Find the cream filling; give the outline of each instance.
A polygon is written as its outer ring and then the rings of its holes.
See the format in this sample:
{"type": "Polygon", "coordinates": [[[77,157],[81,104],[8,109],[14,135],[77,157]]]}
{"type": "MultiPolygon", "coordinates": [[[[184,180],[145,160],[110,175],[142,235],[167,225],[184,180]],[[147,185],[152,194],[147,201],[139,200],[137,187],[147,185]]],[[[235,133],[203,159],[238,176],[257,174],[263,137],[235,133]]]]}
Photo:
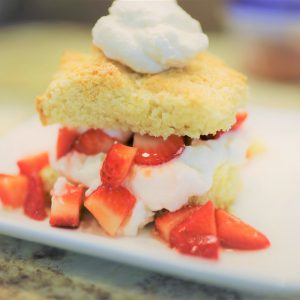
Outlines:
{"type": "MultiPolygon", "coordinates": [[[[182,154],[178,157],[166,163],[156,166],[149,166],[133,165],[130,173],[124,182],[124,186],[135,196],[137,201],[134,209],[131,218],[123,230],[123,234],[128,235],[135,235],[139,228],[143,226],[150,221],[154,211],[165,209],[171,211],[175,211],[187,203],[190,197],[204,194],[210,189],[213,183],[213,175],[217,168],[223,163],[240,164],[244,162],[248,144],[245,134],[241,129],[240,131],[228,132],[216,140],[202,141],[194,141],[191,146],[186,146],[182,154]]],[[[59,160],[52,163],[52,167],[60,172],[69,179],[76,182],[84,184],[88,187],[87,195],[93,192],[101,184],[100,175],[100,171],[105,155],[104,153],[92,156],[88,156],[75,152],[71,152],[59,160]]]]}

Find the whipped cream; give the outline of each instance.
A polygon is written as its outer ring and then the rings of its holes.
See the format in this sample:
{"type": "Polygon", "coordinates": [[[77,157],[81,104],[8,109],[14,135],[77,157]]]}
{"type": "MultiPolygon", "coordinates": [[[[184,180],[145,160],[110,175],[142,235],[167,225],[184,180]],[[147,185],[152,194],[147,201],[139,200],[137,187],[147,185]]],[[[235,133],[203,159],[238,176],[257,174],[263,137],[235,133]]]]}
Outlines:
{"type": "Polygon", "coordinates": [[[191,58],[208,47],[208,37],[202,32],[201,25],[180,7],[175,0],[115,0],[109,10],[110,15],[99,18],[92,31],[93,43],[104,52],[107,57],[118,61],[128,66],[137,72],[144,73],[157,73],[172,67],[184,67],[191,58]]]}
{"type": "Polygon", "coordinates": [[[152,211],[157,211],[164,208],[170,211],[175,211],[184,205],[191,196],[204,194],[208,190],[210,186],[199,172],[182,161],[182,160],[178,158],[161,165],[155,166],[148,166],[134,165],[131,173],[124,184],[135,197],[144,203],[146,207],[152,211]]]}
{"type": "Polygon", "coordinates": [[[242,164],[245,160],[245,155],[248,147],[248,143],[244,136],[245,134],[241,132],[230,132],[225,134],[217,140],[201,141],[197,141],[191,146],[187,146],[183,152],[179,157],[168,162],[157,166],[149,166],[133,165],[131,173],[126,180],[125,185],[135,197],[144,203],[147,208],[153,211],[157,211],[165,208],[171,211],[175,211],[187,203],[188,199],[192,196],[202,195],[209,191],[213,183],[213,177],[217,168],[226,162],[233,164],[242,164]]]}
{"type": "MultiPolygon", "coordinates": [[[[213,176],[217,168],[224,163],[229,163],[233,165],[245,163],[245,156],[248,146],[247,134],[242,130],[229,132],[215,140],[201,141],[195,140],[190,147],[188,145],[180,156],[166,163],[156,166],[149,166],[133,165],[129,175],[124,182],[124,186],[135,196],[137,201],[131,217],[129,221],[123,229],[123,235],[135,235],[140,228],[150,221],[154,211],[165,209],[170,211],[174,211],[186,204],[191,196],[201,195],[209,191],[213,183],[213,176]]],[[[89,188],[87,195],[91,194],[102,183],[99,174],[105,155],[104,153],[93,156],[88,156],[75,152],[71,152],[51,165],[69,179],[85,184],[89,188]]]]}
{"type": "Polygon", "coordinates": [[[139,200],[137,200],[132,212],[132,214],[128,222],[122,229],[122,234],[128,236],[133,236],[137,235],[139,229],[142,228],[153,220],[154,213],[150,210],[146,208],[144,204],[139,200]]]}
{"type": "Polygon", "coordinates": [[[65,177],[59,177],[56,181],[53,187],[52,194],[58,197],[60,197],[66,194],[67,193],[67,189],[66,187],[68,183],[68,182],[65,177]]]}
{"type": "Polygon", "coordinates": [[[51,166],[56,170],[65,176],[70,180],[75,182],[84,184],[85,186],[89,188],[87,194],[89,194],[96,189],[101,184],[100,173],[99,173],[103,163],[105,156],[104,152],[96,155],[90,156],[73,151],[75,152],[70,152],[65,156],[57,161],[51,162],[51,166]]]}

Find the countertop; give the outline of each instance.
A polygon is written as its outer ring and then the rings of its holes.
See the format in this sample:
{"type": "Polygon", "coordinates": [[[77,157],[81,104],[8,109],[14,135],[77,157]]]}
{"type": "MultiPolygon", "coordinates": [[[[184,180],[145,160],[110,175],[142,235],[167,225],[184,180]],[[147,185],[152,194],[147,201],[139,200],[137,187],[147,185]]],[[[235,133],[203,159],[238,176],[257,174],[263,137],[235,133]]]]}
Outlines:
{"type": "MultiPolygon", "coordinates": [[[[232,290],[185,281],[171,277],[99,259],[4,236],[0,236],[0,299],[153,299],[189,299],[236,300],[279,299],[273,296],[252,295],[232,290]]],[[[90,44],[89,28],[68,24],[27,24],[0,28],[0,136],[17,126],[34,113],[34,97],[43,91],[47,85],[53,72],[57,66],[59,57],[65,48],[87,51],[90,44]]],[[[293,109],[300,109],[300,89],[299,84],[287,84],[276,83],[250,77],[251,95],[252,102],[259,105],[270,106],[293,109]]],[[[240,68],[240,51],[229,35],[213,34],[211,40],[211,51],[223,57],[231,65],[240,68]]]]}

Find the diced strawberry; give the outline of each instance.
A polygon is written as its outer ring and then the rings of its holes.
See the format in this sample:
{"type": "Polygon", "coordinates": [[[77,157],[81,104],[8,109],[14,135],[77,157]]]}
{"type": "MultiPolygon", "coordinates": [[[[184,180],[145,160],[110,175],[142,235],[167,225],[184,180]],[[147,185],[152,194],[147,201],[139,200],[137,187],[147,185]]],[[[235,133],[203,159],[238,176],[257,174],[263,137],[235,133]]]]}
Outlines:
{"type": "Polygon", "coordinates": [[[44,152],[37,155],[27,157],[22,159],[17,162],[19,168],[22,175],[29,176],[34,173],[37,173],[46,166],[49,165],[49,160],[48,153],[44,152]]]}
{"type": "Polygon", "coordinates": [[[235,130],[239,129],[247,118],[248,117],[248,113],[246,112],[238,112],[236,115],[236,123],[232,126],[230,130],[232,131],[235,130]]]}
{"type": "Polygon", "coordinates": [[[45,204],[45,193],[44,193],[42,181],[40,177],[37,173],[32,173],[28,178],[28,193],[26,199],[24,203],[24,213],[29,217],[36,220],[41,220],[45,219],[46,215],[45,204]]]}
{"type": "Polygon", "coordinates": [[[17,208],[22,207],[25,200],[27,196],[28,190],[28,180],[26,176],[20,175],[8,175],[0,174],[0,198],[2,202],[3,205],[7,207],[17,208]]]}
{"type": "Polygon", "coordinates": [[[108,152],[108,151],[115,142],[116,140],[112,138],[99,129],[90,129],[79,136],[75,143],[74,148],[76,151],[89,155],[95,155],[101,152],[108,152]]]}
{"type": "Polygon", "coordinates": [[[133,163],[137,150],[136,148],[123,145],[124,144],[114,144],[109,151],[103,163],[101,171],[101,180],[104,185],[108,185],[112,187],[116,187],[120,185],[124,180],[128,173],[133,163]]]}
{"type": "Polygon", "coordinates": [[[171,230],[174,228],[183,221],[194,212],[198,209],[199,206],[186,206],[174,212],[167,212],[159,216],[155,219],[155,227],[161,238],[162,238],[166,241],[169,242],[170,234],[171,230]]]}
{"type": "Polygon", "coordinates": [[[60,128],[58,134],[56,149],[56,158],[59,159],[64,156],[69,152],[71,151],[76,140],[79,134],[78,134],[76,130],[72,128],[64,127],[65,128],[60,128]]]}
{"type": "Polygon", "coordinates": [[[65,187],[65,192],[61,195],[57,195],[53,194],[51,202],[50,223],[52,226],[61,227],[78,227],[80,220],[80,211],[82,206],[83,198],[83,194],[84,190],[82,186],[75,186],[69,183],[67,183],[65,187]]]}
{"type": "Polygon", "coordinates": [[[171,231],[170,236],[170,245],[175,248],[182,253],[195,256],[198,256],[210,259],[217,259],[219,254],[219,243],[216,232],[215,216],[213,203],[210,201],[198,209],[185,220],[178,225],[171,231]]]}
{"type": "Polygon", "coordinates": [[[38,173],[46,166],[49,165],[48,153],[44,152],[37,155],[27,157],[17,162],[21,174],[26,176],[28,180],[28,191],[27,196],[24,203],[24,213],[31,218],[37,220],[42,220],[46,217],[45,202],[45,194],[43,188],[43,184],[41,179],[38,173]]]}
{"type": "Polygon", "coordinates": [[[243,250],[254,250],[263,249],[269,247],[270,243],[266,236],[261,233],[249,225],[245,223],[239,219],[231,215],[225,211],[221,209],[216,209],[216,218],[217,230],[219,239],[222,246],[227,248],[243,250]]]}
{"type": "Polygon", "coordinates": [[[175,135],[171,135],[165,140],[161,137],[154,137],[147,135],[143,135],[135,134],[134,139],[133,146],[138,149],[137,154],[135,158],[135,163],[143,165],[158,165],[166,162],[180,155],[183,151],[185,146],[184,143],[183,138],[175,135]]]}
{"type": "Polygon", "coordinates": [[[112,188],[105,186],[101,186],[90,196],[87,199],[84,203],[84,206],[89,210],[99,223],[102,227],[109,235],[114,236],[117,234],[118,230],[127,220],[131,214],[136,201],[135,197],[125,188],[121,186],[116,188],[112,188]]]}

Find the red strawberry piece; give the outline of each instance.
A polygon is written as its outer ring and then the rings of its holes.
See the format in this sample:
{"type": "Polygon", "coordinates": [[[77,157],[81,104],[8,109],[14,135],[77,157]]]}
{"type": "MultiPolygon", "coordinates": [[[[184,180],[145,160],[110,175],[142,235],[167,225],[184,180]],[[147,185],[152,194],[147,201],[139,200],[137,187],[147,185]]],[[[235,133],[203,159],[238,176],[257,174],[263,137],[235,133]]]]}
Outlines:
{"type": "Polygon", "coordinates": [[[248,117],[248,113],[246,112],[238,112],[236,115],[236,123],[232,126],[230,130],[235,130],[239,129],[247,118],[248,117]]]}
{"type": "Polygon", "coordinates": [[[36,220],[41,220],[45,219],[46,215],[45,204],[45,193],[44,193],[42,181],[40,177],[37,173],[32,173],[28,178],[28,193],[26,199],[24,203],[24,213],[29,217],[36,220]]]}
{"type": "Polygon", "coordinates": [[[116,140],[112,138],[99,129],[90,129],[79,136],[75,143],[74,148],[76,151],[89,155],[95,155],[101,152],[108,152],[108,151],[115,142],[116,140]]]}
{"type": "Polygon", "coordinates": [[[46,166],[50,164],[49,163],[48,153],[46,152],[35,155],[33,156],[29,156],[18,161],[17,163],[20,170],[20,173],[23,175],[29,176],[34,173],[37,173],[46,166]]]}
{"type": "Polygon", "coordinates": [[[133,163],[137,150],[136,148],[126,146],[122,144],[114,144],[109,151],[103,163],[101,171],[101,180],[104,185],[108,185],[112,187],[116,187],[120,185],[124,180],[128,173],[133,163]]]}
{"type": "Polygon", "coordinates": [[[78,134],[76,130],[72,128],[64,127],[65,128],[60,128],[58,134],[56,149],[56,158],[59,159],[64,156],[69,152],[71,151],[76,140],[79,134],[78,134]]]}
{"type": "Polygon", "coordinates": [[[219,242],[217,237],[216,230],[214,207],[211,201],[209,201],[198,209],[185,220],[178,225],[171,231],[170,236],[170,246],[176,248],[180,253],[196,256],[198,256],[210,259],[217,259],[219,254],[219,242]]]}
{"type": "Polygon", "coordinates": [[[261,233],[249,225],[245,223],[239,219],[231,215],[225,211],[221,209],[216,209],[216,218],[217,230],[219,239],[222,246],[227,248],[243,250],[254,250],[263,249],[269,247],[270,243],[266,236],[261,233]]]}
{"type": "Polygon", "coordinates": [[[159,216],[155,219],[155,227],[161,238],[162,238],[166,241],[169,242],[170,234],[171,230],[181,223],[183,221],[194,212],[198,209],[199,206],[186,206],[174,212],[167,212],[159,216]]]}
{"type": "Polygon", "coordinates": [[[3,205],[7,207],[17,208],[22,207],[25,200],[27,196],[28,190],[28,180],[26,176],[20,175],[8,175],[0,174],[0,198],[2,202],[3,205]]]}
{"type": "Polygon", "coordinates": [[[61,195],[57,195],[53,194],[51,202],[50,223],[52,226],[61,227],[78,227],[80,220],[80,211],[82,206],[83,198],[83,194],[84,190],[82,186],[75,186],[69,183],[67,183],[65,187],[65,192],[61,195]]]}
{"type": "Polygon", "coordinates": [[[184,143],[183,138],[175,135],[170,136],[165,140],[161,137],[154,137],[147,135],[143,135],[135,134],[134,139],[133,146],[138,149],[137,154],[135,158],[135,163],[143,165],[158,165],[166,162],[180,155],[183,151],[185,146],[184,143]]]}
{"type": "Polygon", "coordinates": [[[101,186],[90,196],[87,199],[84,203],[84,205],[91,213],[102,227],[109,235],[114,236],[117,234],[119,228],[126,223],[131,214],[136,201],[135,197],[125,188],[121,186],[116,188],[112,188],[105,186],[101,186]]]}

